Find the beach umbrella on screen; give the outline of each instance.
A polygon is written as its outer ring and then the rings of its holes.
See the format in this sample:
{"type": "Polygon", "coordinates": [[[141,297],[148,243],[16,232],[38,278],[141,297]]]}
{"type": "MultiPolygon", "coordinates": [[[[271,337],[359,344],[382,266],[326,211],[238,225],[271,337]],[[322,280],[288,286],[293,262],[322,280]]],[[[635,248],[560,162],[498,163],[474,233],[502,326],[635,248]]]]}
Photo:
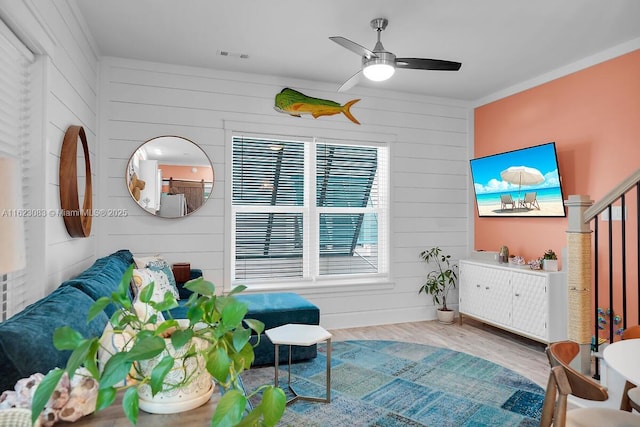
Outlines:
{"type": "Polygon", "coordinates": [[[544,182],[544,177],[539,170],[531,167],[523,166],[511,166],[500,173],[502,180],[513,184],[518,184],[518,202],[520,202],[520,191],[522,185],[535,185],[544,182]]]}

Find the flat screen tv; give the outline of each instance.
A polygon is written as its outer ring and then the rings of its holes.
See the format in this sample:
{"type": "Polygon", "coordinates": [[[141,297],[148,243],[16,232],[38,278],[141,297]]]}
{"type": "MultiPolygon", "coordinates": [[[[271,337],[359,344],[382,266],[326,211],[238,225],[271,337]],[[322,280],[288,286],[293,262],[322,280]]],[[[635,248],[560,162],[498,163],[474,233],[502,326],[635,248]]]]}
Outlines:
{"type": "Polygon", "coordinates": [[[544,144],[474,159],[470,160],[471,173],[474,186],[475,199],[479,217],[506,217],[510,216],[527,217],[562,217],[566,215],[554,141],[544,144]]]}

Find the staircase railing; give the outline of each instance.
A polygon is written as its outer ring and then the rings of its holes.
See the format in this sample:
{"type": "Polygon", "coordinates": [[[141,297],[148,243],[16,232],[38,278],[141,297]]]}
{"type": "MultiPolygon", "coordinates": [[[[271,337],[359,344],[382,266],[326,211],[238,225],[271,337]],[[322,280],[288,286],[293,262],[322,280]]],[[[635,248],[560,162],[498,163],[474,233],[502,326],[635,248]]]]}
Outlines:
{"type": "MultiPolygon", "coordinates": [[[[591,284],[584,284],[583,290],[591,289],[593,293],[591,313],[593,324],[592,351],[598,354],[600,345],[613,342],[620,333],[630,325],[640,324],[640,268],[640,169],[638,169],[594,204],[583,210],[582,220],[593,233],[592,246],[593,254],[590,258],[593,279],[591,284]]],[[[599,378],[599,364],[595,363],[595,378],[599,378]]]]}

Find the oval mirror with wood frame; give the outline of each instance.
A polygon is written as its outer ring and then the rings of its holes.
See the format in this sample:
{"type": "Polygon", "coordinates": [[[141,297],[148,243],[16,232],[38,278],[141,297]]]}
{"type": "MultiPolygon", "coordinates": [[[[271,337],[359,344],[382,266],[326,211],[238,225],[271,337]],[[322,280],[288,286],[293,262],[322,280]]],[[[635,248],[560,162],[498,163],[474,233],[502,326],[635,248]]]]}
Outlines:
{"type": "Polygon", "coordinates": [[[145,142],[133,153],[128,162],[126,173],[126,183],[130,194],[136,204],[150,214],[165,218],[179,218],[190,214],[202,207],[209,197],[213,188],[214,180],[214,171],[210,160],[204,151],[195,143],[185,138],[177,136],[159,136],[145,142]]]}

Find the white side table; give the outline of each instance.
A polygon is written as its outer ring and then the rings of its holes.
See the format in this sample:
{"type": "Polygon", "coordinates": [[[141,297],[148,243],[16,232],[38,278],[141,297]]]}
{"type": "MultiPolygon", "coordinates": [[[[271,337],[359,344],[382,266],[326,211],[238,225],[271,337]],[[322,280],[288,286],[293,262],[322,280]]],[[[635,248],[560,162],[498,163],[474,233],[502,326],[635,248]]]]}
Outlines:
{"type": "Polygon", "coordinates": [[[288,324],[264,331],[267,336],[275,346],[275,386],[278,387],[279,349],[280,345],[289,345],[288,382],[288,386],[295,397],[287,402],[288,405],[297,399],[329,403],[330,401],[331,379],[331,334],[319,325],[293,324],[288,324]],[[291,385],[291,346],[310,346],[324,341],[327,341],[326,362],[326,398],[314,397],[298,395],[291,385]]]}

